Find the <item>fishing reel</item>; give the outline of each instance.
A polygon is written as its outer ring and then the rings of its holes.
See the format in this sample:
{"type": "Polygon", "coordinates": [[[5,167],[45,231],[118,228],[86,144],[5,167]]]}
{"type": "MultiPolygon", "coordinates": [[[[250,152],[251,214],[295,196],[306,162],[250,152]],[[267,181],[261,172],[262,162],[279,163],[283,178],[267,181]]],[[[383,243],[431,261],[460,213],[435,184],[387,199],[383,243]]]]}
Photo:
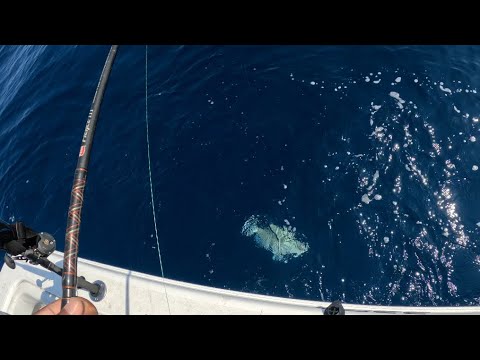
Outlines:
{"type": "Polygon", "coordinates": [[[5,254],[4,259],[5,264],[11,269],[15,269],[16,265],[15,261],[20,260],[30,261],[32,263],[36,264],[39,262],[37,260],[41,258],[46,258],[54,252],[56,248],[56,242],[54,238],[51,234],[44,232],[40,232],[37,236],[36,244],[27,248],[24,252],[18,255],[13,256],[8,253],[5,254]]]}
{"type": "MultiPolygon", "coordinates": [[[[0,220],[0,249],[6,252],[4,259],[5,264],[12,269],[16,269],[16,261],[26,261],[32,264],[40,266],[55,273],[60,276],[63,276],[63,269],[46,258],[56,250],[56,242],[54,238],[51,234],[44,232],[37,232],[27,227],[21,222],[17,222],[13,224],[6,223],[0,220]]],[[[103,299],[106,294],[106,286],[102,281],[97,281],[93,283],[89,282],[82,276],[77,277],[77,288],[84,289],[89,291],[90,297],[93,301],[99,301],[103,299]]]]}
{"type": "Polygon", "coordinates": [[[46,258],[55,251],[56,246],[56,242],[54,238],[51,234],[44,232],[37,232],[25,226],[22,222],[17,222],[11,225],[0,220],[0,248],[6,251],[4,259],[6,265],[13,269],[15,268],[15,260],[27,260],[34,261],[38,258],[46,258]]]}

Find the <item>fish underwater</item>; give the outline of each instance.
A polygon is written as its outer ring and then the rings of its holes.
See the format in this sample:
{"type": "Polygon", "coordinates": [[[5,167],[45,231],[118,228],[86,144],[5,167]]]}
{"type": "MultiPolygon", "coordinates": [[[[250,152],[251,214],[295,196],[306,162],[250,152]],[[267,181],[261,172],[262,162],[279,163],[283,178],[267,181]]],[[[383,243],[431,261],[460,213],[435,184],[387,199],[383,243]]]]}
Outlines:
{"type": "Polygon", "coordinates": [[[271,252],[273,255],[272,260],[287,262],[289,258],[296,258],[308,251],[309,247],[308,243],[302,242],[297,239],[298,236],[295,229],[290,226],[279,226],[272,223],[265,218],[257,215],[252,215],[244,224],[241,232],[243,236],[253,237],[257,245],[271,252]]]}

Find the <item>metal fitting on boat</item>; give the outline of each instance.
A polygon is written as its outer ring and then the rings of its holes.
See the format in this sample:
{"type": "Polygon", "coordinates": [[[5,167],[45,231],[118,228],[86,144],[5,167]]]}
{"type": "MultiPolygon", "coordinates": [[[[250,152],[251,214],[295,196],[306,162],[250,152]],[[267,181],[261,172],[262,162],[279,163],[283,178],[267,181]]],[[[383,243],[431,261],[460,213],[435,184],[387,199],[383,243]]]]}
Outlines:
{"type": "Polygon", "coordinates": [[[96,281],[92,283],[99,286],[99,289],[98,291],[94,296],[90,291],[89,296],[90,294],[90,299],[95,302],[99,302],[99,301],[103,300],[106,295],[107,291],[107,288],[105,283],[99,280],[96,281]]]}
{"type": "Polygon", "coordinates": [[[325,309],[324,314],[325,315],[345,315],[345,311],[340,301],[338,300],[336,300],[325,309]]]}

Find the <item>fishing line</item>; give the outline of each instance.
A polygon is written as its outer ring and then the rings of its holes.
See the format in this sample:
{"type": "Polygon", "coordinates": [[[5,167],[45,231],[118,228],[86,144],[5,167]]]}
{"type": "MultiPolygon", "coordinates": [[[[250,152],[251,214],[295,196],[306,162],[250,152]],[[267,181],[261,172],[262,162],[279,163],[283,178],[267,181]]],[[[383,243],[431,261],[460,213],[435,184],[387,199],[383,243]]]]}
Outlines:
{"type": "MultiPolygon", "coordinates": [[[[157,228],[155,205],[153,193],[153,188],[151,166],[150,146],[149,135],[148,107],[148,45],[146,45],[145,50],[145,116],[146,128],[147,144],[148,164],[151,200],[153,217],[155,234],[156,238],[158,254],[161,272],[162,278],[165,278],[164,275],[163,265],[161,253],[157,228]]],[[[168,311],[171,316],[171,312],[165,283],[162,282],[164,287],[166,298],[168,311]]]]}

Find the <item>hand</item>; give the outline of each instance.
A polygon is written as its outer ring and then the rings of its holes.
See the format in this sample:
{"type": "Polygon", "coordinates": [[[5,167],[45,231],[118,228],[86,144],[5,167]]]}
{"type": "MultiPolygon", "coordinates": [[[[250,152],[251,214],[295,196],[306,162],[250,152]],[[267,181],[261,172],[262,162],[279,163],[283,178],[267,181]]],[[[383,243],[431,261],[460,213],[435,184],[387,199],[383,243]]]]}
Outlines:
{"type": "Polygon", "coordinates": [[[69,300],[67,305],[61,310],[61,299],[56,300],[55,302],[51,303],[32,315],[98,315],[98,312],[96,308],[89,300],[79,297],[74,297],[69,300]]]}

